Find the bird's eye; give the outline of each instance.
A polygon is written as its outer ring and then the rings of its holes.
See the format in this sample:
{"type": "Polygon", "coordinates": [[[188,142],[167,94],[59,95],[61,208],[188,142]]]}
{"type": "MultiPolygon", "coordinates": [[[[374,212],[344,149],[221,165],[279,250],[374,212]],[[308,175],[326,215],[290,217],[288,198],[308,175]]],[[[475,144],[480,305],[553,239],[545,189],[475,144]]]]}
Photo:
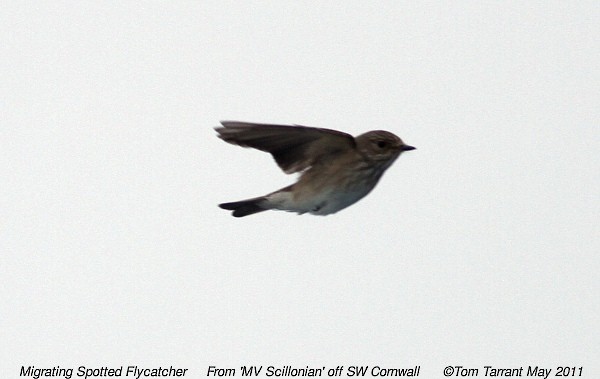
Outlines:
{"type": "Polygon", "coordinates": [[[387,144],[385,141],[378,141],[377,144],[378,147],[380,148],[384,148],[388,145],[387,144]]]}

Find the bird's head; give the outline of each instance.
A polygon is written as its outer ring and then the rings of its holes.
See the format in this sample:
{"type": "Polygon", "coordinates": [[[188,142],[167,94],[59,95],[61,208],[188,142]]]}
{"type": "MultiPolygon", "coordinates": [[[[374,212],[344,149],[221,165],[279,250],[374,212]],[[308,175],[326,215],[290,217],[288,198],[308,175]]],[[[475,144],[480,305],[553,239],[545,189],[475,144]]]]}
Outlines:
{"type": "Polygon", "coordinates": [[[399,137],[392,133],[381,130],[377,130],[375,131],[370,131],[356,137],[355,140],[357,145],[357,149],[367,157],[375,161],[386,162],[392,163],[402,152],[415,149],[417,148],[405,144],[399,137]]]}

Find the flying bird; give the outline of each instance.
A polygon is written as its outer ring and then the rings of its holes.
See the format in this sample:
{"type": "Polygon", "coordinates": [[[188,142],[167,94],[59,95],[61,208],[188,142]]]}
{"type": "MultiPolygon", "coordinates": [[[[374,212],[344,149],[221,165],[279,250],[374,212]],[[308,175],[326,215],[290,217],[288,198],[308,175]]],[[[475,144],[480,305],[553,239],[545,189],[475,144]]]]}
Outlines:
{"type": "Polygon", "coordinates": [[[233,217],[242,217],[267,210],[284,210],[301,214],[326,215],[335,213],[353,204],[368,194],[376,185],[383,174],[402,153],[416,148],[406,144],[398,137],[392,133],[381,130],[370,131],[355,137],[343,132],[329,129],[292,125],[261,124],[232,121],[223,121],[220,127],[215,128],[219,138],[234,145],[253,148],[270,153],[283,171],[288,174],[295,173],[301,174],[296,183],[266,195],[245,200],[219,204],[220,208],[233,211],[233,217]]]}

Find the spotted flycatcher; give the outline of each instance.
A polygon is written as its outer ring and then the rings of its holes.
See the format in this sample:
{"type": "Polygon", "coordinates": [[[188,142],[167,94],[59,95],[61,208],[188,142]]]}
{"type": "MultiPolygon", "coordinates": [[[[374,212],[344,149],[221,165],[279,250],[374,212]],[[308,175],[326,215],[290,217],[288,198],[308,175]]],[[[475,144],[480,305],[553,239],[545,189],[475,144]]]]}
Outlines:
{"type": "Polygon", "coordinates": [[[335,213],[353,204],[365,196],[374,188],[381,177],[402,152],[415,149],[390,132],[379,130],[368,132],[355,137],[339,131],[315,127],[260,124],[230,121],[223,121],[220,127],[215,128],[220,138],[229,143],[245,147],[249,147],[270,153],[283,171],[287,174],[301,172],[300,176],[296,183],[264,196],[240,201],[220,204],[221,209],[232,210],[232,216],[241,217],[271,209],[318,215],[326,215],[335,213]]]}

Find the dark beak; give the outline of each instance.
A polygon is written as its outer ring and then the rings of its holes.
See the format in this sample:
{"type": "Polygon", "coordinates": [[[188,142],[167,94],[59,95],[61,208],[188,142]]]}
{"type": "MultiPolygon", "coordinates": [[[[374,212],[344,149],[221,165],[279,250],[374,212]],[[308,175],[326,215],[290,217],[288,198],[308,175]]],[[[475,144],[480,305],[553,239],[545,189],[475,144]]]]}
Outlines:
{"type": "Polygon", "coordinates": [[[401,149],[403,151],[415,150],[417,148],[409,145],[403,145],[401,149]]]}

